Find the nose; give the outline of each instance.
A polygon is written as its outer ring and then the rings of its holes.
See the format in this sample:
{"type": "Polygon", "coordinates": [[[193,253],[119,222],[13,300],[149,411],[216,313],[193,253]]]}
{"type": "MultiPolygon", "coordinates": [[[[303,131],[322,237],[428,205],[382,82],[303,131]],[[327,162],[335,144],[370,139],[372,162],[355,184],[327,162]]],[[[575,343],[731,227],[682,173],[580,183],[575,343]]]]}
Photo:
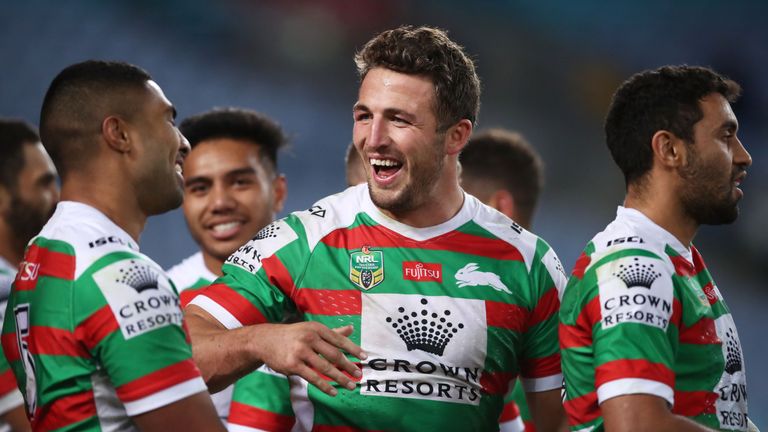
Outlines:
{"type": "Polygon", "coordinates": [[[210,204],[212,212],[217,213],[226,212],[232,210],[235,206],[235,201],[232,196],[228,187],[220,182],[219,182],[212,187],[210,198],[211,198],[210,204]]]}
{"type": "Polygon", "coordinates": [[[185,159],[190,152],[191,151],[191,147],[189,142],[183,134],[179,131],[177,131],[180,139],[178,140],[180,141],[179,146],[179,154],[181,155],[182,159],[185,159]]]}
{"type": "Polygon", "coordinates": [[[742,143],[738,138],[737,140],[737,144],[734,151],[733,162],[736,165],[742,165],[746,167],[751,166],[752,162],[751,156],[742,143]]]}
{"type": "Polygon", "coordinates": [[[390,143],[389,139],[387,123],[385,120],[380,117],[375,117],[370,123],[368,134],[366,138],[367,146],[373,149],[388,145],[390,143]]]}

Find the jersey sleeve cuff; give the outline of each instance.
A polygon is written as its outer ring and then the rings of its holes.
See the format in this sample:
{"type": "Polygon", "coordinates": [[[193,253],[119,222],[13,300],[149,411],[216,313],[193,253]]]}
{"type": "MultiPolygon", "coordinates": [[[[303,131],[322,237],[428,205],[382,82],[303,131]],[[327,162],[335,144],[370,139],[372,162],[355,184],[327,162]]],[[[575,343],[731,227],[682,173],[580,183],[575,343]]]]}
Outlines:
{"type": "Polygon", "coordinates": [[[526,392],[539,392],[562,388],[563,381],[563,377],[562,373],[558,373],[558,374],[547,376],[546,377],[530,378],[521,377],[520,380],[523,387],[526,392]]]}
{"type": "Polygon", "coordinates": [[[598,405],[611,398],[624,395],[635,394],[649,394],[660,397],[666,400],[671,407],[674,403],[674,393],[672,387],[660,382],[646,379],[634,378],[626,378],[609,381],[603,384],[597,389],[598,405]]]}
{"type": "Polygon", "coordinates": [[[23,397],[18,389],[13,389],[13,390],[1,396],[0,397],[0,415],[3,415],[9,411],[23,404],[23,397]]]}
{"type": "Polygon", "coordinates": [[[203,294],[195,296],[189,304],[195,305],[203,309],[210,314],[229,330],[242,327],[244,326],[238,319],[225,308],[218,303],[203,294]]]}
{"type": "Polygon", "coordinates": [[[124,402],[125,409],[127,414],[132,417],[173,403],[197,393],[208,390],[202,378],[198,376],[194,378],[180,383],[150,395],[141,399],[129,402],[124,402]]]}

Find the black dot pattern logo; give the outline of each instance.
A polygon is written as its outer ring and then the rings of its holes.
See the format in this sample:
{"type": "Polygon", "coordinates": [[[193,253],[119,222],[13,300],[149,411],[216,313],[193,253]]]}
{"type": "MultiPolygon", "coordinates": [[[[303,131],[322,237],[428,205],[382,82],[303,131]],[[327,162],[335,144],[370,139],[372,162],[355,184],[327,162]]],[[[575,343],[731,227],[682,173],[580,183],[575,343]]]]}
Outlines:
{"type": "Polygon", "coordinates": [[[740,345],[736,337],[735,329],[729,327],[725,335],[726,336],[725,345],[726,350],[725,371],[732,376],[734,373],[742,370],[742,358],[740,345]]]}
{"type": "Polygon", "coordinates": [[[654,264],[642,264],[639,262],[639,258],[634,258],[633,263],[625,265],[620,263],[619,267],[619,271],[613,274],[615,276],[621,279],[626,284],[628,288],[637,287],[641,287],[649,289],[654,281],[660,277],[661,277],[661,273],[654,271],[654,264]]]}
{"type": "Polygon", "coordinates": [[[154,270],[140,262],[133,260],[129,260],[130,266],[119,269],[120,276],[114,281],[119,283],[126,284],[130,286],[140,293],[148,289],[158,289],[158,274],[154,270]]]}
{"type": "Polygon", "coordinates": [[[557,256],[556,255],[554,256],[555,266],[556,270],[566,277],[567,279],[567,275],[561,262],[557,256]]]}
{"type": "Polygon", "coordinates": [[[386,322],[390,324],[405,343],[408,351],[420,350],[442,356],[445,348],[452,338],[464,327],[464,323],[455,323],[450,320],[451,310],[436,311],[429,307],[427,299],[423,298],[419,301],[423,307],[418,311],[408,311],[403,307],[398,308],[398,317],[386,317],[386,322]]]}
{"type": "Polygon", "coordinates": [[[270,224],[261,229],[255,236],[252,240],[261,240],[271,238],[277,238],[277,232],[281,228],[274,223],[270,223],[270,224]]]}

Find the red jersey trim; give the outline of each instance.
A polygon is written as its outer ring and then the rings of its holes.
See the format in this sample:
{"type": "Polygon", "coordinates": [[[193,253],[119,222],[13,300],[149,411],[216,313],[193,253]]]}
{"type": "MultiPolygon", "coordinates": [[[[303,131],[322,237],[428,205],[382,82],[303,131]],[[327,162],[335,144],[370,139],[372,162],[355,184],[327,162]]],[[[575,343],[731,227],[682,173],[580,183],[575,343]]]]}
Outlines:
{"type": "Polygon", "coordinates": [[[718,398],[717,393],[702,391],[692,391],[688,392],[680,391],[675,391],[674,396],[674,405],[672,408],[673,413],[684,416],[691,417],[704,414],[716,414],[716,402],[718,398]]]}
{"type": "Polygon", "coordinates": [[[503,328],[522,333],[526,328],[526,323],[529,316],[529,311],[518,305],[485,300],[486,321],[488,326],[503,328]]]}
{"type": "Polygon", "coordinates": [[[2,397],[18,388],[16,379],[11,369],[10,368],[3,372],[0,376],[0,397],[2,397]]]}
{"type": "Polygon", "coordinates": [[[269,257],[265,258],[261,261],[262,266],[270,283],[274,286],[278,287],[287,297],[291,298],[295,289],[295,284],[288,270],[277,256],[273,254],[269,257]]]}
{"type": "Polygon", "coordinates": [[[79,340],[83,342],[88,350],[92,350],[106,337],[110,334],[119,329],[119,325],[110,307],[105,305],[93,313],[76,327],[75,332],[75,337],[79,340]]]}
{"type": "Polygon", "coordinates": [[[64,396],[43,407],[38,408],[32,421],[32,429],[36,431],[44,431],[58,429],[87,419],[96,416],[97,414],[92,391],[88,391],[64,396]]]}
{"type": "Polygon", "coordinates": [[[629,360],[631,359],[624,359],[607,362],[597,367],[595,373],[595,389],[608,382],[619,379],[628,378],[637,378],[646,379],[663,383],[671,388],[674,388],[675,377],[673,371],[664,365],[659,363],[654,363],[641,359],[629,360]]]}
{"type": "Polygon", "coordinates": [[[276,413],[235,401],[231,401],[228,423],[234,424],[276,432],[289,432],[295,423],[295,417],[276,413]]]}
{"type": "Polygon", "coordinates": [[[575,426],[590,422],[600,417],[601,413],[598,405],[596,392],[594,391],[582,396],[571,399],[564,402],[564,408],[567,414],[569,426],[575,426]]]}
{"type": "Polygon", "coordinates": [[[298,289],[295,300],[297,305],[306,313],[321,315],[359,315],[362,313],[361,292],[358,290],[338,290],[316,289],[298,289]]]}
{"type": "Polygon", "coordinates": [[[561,372],[561,356],[559,352],[545,357],[537,358],[526,358],[521,361],[521,376],[528,379],[546,377],[562,373],[561,372]]]}
{"type": "Polygon", "coordinates": [[[60,355],[76,357],[89,357],[89,354],[83,345],[76,338],[74,333],[67,330],[52,327],[42,326],[31,326],[28,340],[30,353],[37,355],[60,355]]]}
{"type": "Polygon", "coordinates": [[[243,326],[266,323],[267,319],[262,312],[236,291],[225,284],[217,283],[204,288],[201,293],[225,309],[237,319],[243,326]]]}
{"type": "Polygon", "coordinates": [[[528,319],[528,328],[529,328],[550,318],[558,313],[560,305],[557,289],[553,286],[541,297],[528,319]]]}
{"type": "Polygon", "coordinates": [[[0,340],[2,344],[3,352],[8,362],[11,363],[16,361],[20,361],[20,353],[15,333],[6,333],[1,336],[0,340]]]}
{"type": "Polygon", "coordinates": [[[115,388],[119,398],[125,402],[130,402],[138,400],[157,392],[200,376],[199,370],[191,359],[188,359],[163,368],[115,388]]]}
{"type": "Polygon", "coordinates": [[[485,392],[492,395],[505,395],[509,390],[510,381],[516,376],[514,374],[507,372],[484,372],[480,378],[480,384],[485,392]]]}
{"type": "Polygon", "coordinates": [[[32,244],[28,248],[15,279],[14,285],[16,290],[31,290],[35,289],[38,279],[43,276],[53,277],[68,280],[74,280],[75,266],[76,263],[75,256],[57,252],[32,244]]]}

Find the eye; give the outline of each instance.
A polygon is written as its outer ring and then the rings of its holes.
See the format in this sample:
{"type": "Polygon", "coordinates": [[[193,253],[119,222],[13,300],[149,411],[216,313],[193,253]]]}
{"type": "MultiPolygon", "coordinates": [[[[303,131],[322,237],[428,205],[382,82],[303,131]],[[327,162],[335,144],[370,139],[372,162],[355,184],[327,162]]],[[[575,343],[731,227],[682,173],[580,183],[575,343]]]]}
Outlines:
{"type": "Polygon", "coordinates": [[[236,186],[249,186],[255,183],[254,179],[253,179],[249,177],[239,177],[234,180],[233,183],[236,186]]]}
{"type": "Polygon", "coordinates": [[[198,195],[205,193],[208,189],[208,186],[203,184],[193,184],[187,186],[187,191],[190,193],[198,195]]]}
{"type": "Polygon", "coordinates": [[[411,123],[403,118],[401,117],[395,116],[392,121],[397,124],[400,125],[410,125],[411,123]]]}
{"type": "Polygon", "coordinates": [[[355,121],[365,121],[370,119],[371,118],[371,114],[367,112],[355,112],[353,116],[355,121]]]}

